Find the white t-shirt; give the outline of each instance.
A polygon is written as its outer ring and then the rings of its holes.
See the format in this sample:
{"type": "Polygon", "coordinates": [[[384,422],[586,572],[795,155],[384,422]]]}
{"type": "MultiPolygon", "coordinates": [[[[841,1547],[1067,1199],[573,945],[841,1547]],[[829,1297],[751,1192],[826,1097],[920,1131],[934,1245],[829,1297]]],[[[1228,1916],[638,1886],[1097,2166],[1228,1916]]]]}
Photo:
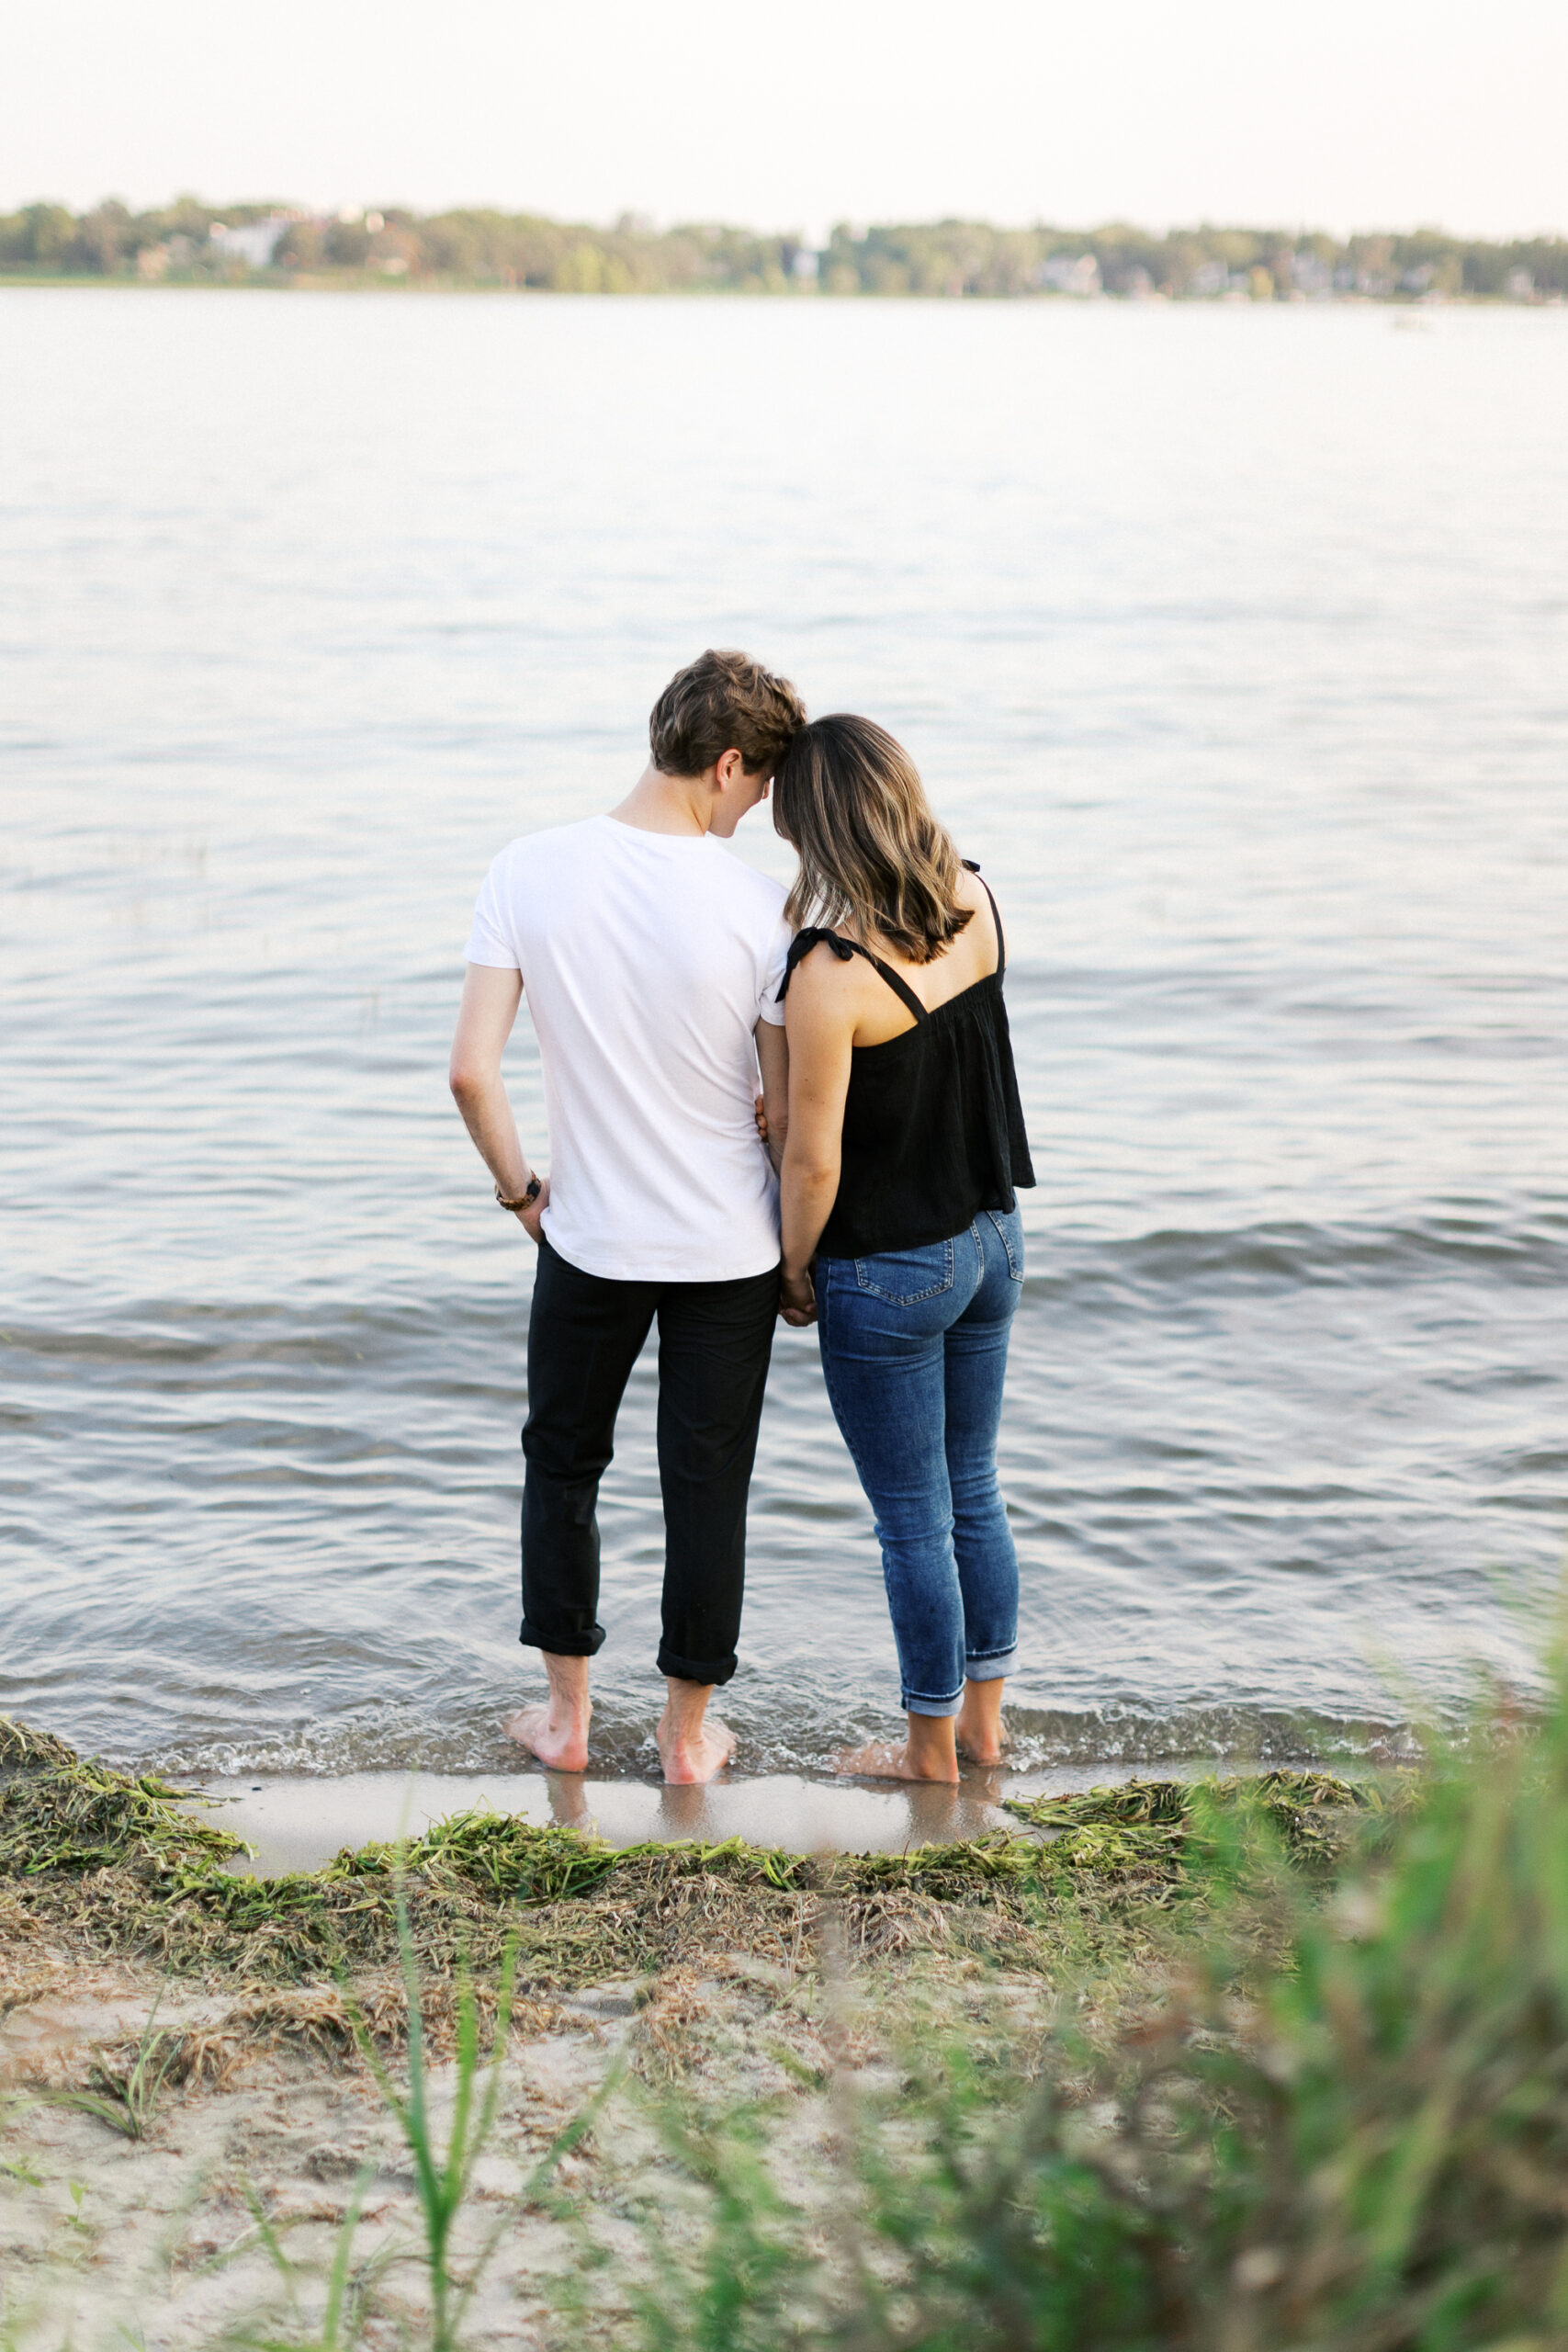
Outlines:
{"type": "Polygon", "coordinates": [[[542,1223],[554,1250],[579,1270],[616,1280],[716,1281],[762,1273],[779,1261],[777,1188],[753,1119],[757,1066],[753,1030],[759,1018],[782,1023],[784,1008],[775,1001],[790,943],[782,887],[742,863],[713,836],[655,834],[602,816],[517,839],[494,860],[479,894],[466,955],[470,964],[519,970],[541,1050],[550,1142],[550,1196],[542,1223]]]}

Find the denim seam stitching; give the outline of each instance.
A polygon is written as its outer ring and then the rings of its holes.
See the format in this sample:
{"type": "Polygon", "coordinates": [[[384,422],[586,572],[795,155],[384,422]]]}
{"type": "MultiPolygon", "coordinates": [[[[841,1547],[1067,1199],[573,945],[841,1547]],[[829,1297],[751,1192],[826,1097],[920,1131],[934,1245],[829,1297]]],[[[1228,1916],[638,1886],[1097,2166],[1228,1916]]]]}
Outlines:
{"type": "Polygon", "coordinates": [[[1010,1278],[1021,1282],[1023,1278],[1023,1271],[1015,1259],[1011,1243],[1003,1223],[1003,1215],[1012,1213],[1000,1213],[989,1209],[986,1213],[990,1219],[1001,1242],[1008,1260],[1010,1278]]]}

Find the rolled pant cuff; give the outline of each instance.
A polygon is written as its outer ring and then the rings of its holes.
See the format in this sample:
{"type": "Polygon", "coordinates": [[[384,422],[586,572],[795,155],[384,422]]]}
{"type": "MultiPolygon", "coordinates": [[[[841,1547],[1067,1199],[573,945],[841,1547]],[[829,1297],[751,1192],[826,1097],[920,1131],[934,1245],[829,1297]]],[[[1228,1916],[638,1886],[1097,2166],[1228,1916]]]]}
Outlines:
{"type": "Polygon", "coordinates": [[[1012,1673],[1016,1660],[1016,1647],[1004,1652],[965,1659],[965,1679],[977,1682],[1003,1679],[1012,1673]]]}
{"type": "Polygon", "coordinates": [[[907,1713],[937,1718],[954,1718],[960,1711],[963,1692],[956,1693],[950,1699],[935,1699],[906,1691],[901,1694],[901,1703],[907,1713]]]}
{"type": "Polygon", "coordinates": [[[567,1657],[591,1657],[595,1656],[607,1636],[605,1629],[596,1624],[589,1633],[547,1633],[534,1626],[525,1616],[522,1623],[518,1638],[521,1645],[536,1648],[547,1654],[567,1657]]]}
{"type": "Polygon", "coordinates": [[[705,1661],[693,1660],[677,1655],[661,1642],[657,1659],[657,1670],[666,1677],[708,1686],[724,1685],[732,1678],[738,1664],[737,1655],[732,1653],[725,1659],[705,1661]]]}

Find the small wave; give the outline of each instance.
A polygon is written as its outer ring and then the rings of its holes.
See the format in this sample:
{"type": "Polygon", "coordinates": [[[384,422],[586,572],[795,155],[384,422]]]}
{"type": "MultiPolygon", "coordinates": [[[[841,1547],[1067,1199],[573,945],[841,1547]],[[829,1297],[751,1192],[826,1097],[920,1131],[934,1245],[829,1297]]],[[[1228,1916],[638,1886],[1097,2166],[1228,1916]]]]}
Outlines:
{"type": "Polygon", "coordinates": [[[1391,1288],[1459,1274],[1510,1286],[1559,1286],[1568,1280],[1568,1219],[1545,1216],[1511,1226],[1457,1217],[1430,1216],[1394,1226],[1300,1223],[1261,1224],[1234,1228],[1166,1228],[1116,1241],[1080,1241],[1051,1235],[1036,1245],[1027,1288],[1085,1305],[1134,1298],[1145,1308],[1163,1293],[1218,1294],[1303,1287],[1391,1288]]]}
{"type": "Polygon", "coordinates": [[[1224,1764],[1300,1764],[1359,1760],[1374,1764],[1413,1759],[1422,1752],[1419,1728],[1412,1720],[1238,1707],[1217,1702],[1165,1713],[1122,1708],[1071,1713],[1019,1708],[1008,1710],[1013,1743],[1009,1760],[1014,1771],[1056,1767],[1171,1765],[1202,1760],[1224,1764]]]}

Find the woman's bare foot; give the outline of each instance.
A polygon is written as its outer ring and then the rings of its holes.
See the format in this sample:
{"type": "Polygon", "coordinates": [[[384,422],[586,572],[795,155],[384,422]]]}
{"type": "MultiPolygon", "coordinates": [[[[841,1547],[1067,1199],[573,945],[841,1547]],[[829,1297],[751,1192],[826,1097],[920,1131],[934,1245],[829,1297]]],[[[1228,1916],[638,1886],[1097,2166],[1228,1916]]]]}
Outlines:
{"type": "Polygon", "coordinates": [[[690,1785],[709,1781],[727,1765],[735,1747],[735,1735],[718,1719],[707,1720],[705,1712],[714,1687],[667,1677],[667,1702],[655,1734],[667,1784],[690,1785]]]}
{"type": "Polygon", "coordinates": [[[578,1772],[587,1770],[588,1735],[592,1708],[589,1694],[589,1660],[585,1657],[559,1657],[547,1652],[545,1661],[550,1694],[546,1702],[520,1708],[505,1720],[502,1728],[505,1735],[553,1770],[578,1772]]]}
{"type": "Polygon", "coordinates": [[[986,1680],[967,1679],[954,1728],[958,1753],[968,1760],[986,1768],[998,1767],[1009,1740],[1001,1721],[1002,1679],[986,1680]]]}
{"type": "Polygon", "coordinates": [[[897,1742],[873,1742],[858,1749],[840,1751],[833,1767],[838,1775],[955,1784],[960,1777],[955,1755],[911,1756],[911,1741],[897,1742]]]}

